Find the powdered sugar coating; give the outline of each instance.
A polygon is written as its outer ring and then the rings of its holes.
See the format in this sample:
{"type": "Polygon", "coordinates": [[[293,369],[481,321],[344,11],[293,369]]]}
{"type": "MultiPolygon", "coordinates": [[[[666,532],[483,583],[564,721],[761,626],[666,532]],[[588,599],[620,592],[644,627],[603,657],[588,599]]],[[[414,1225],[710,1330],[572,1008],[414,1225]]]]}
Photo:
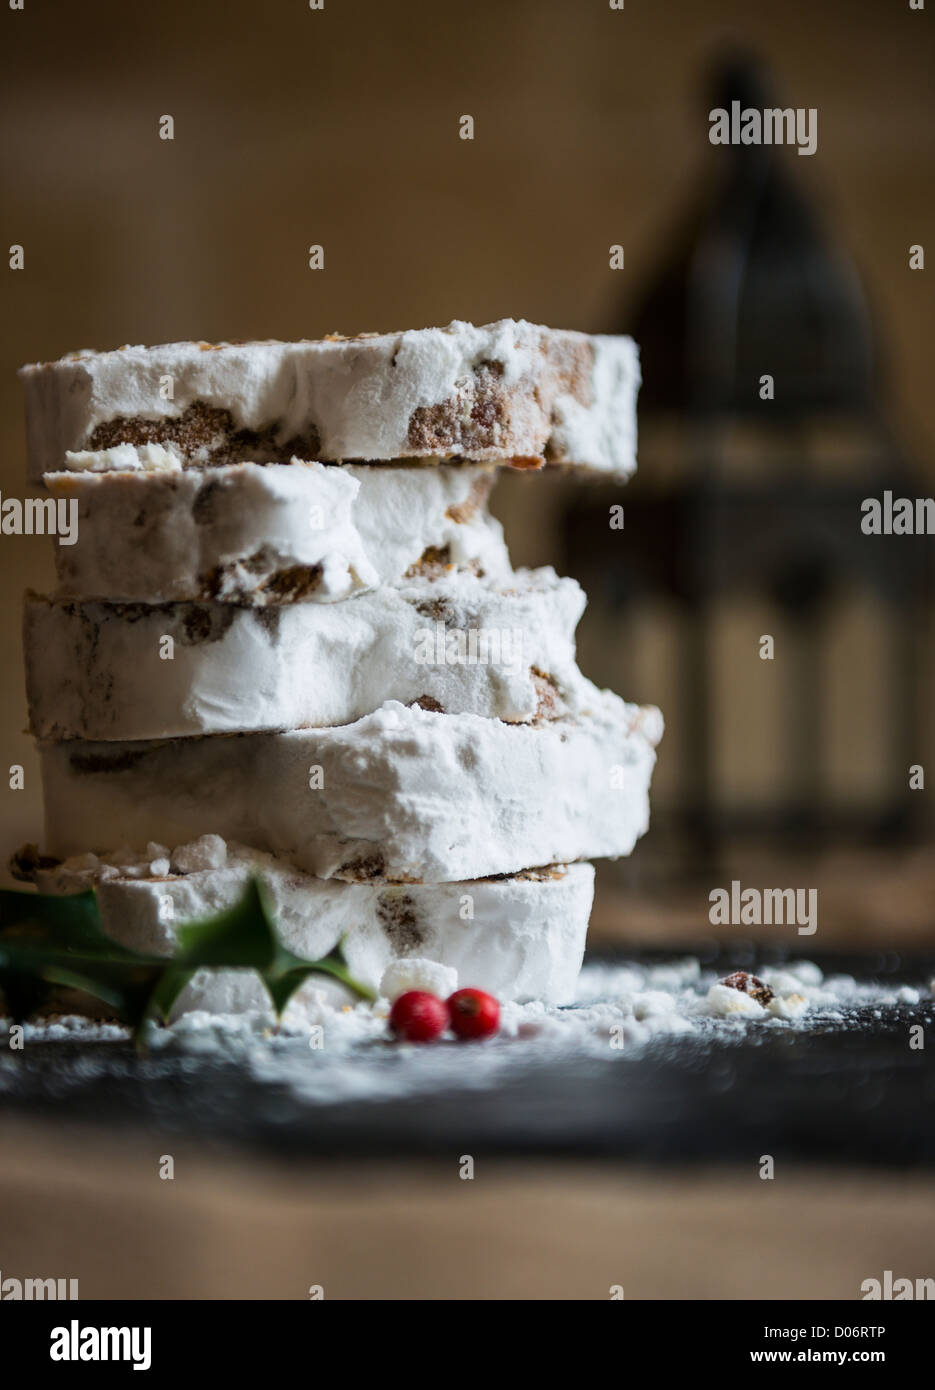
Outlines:
{"type": "Polygon", "coordinates": [[[458,973],[454,968],[423,957],[415,957],[392,962],[384,972],[379,985],[380,996],[392,1003],[403,994],[412,991],[421,991],[433,994],[442,999],[447,998],[458,989],[458,973]]]}

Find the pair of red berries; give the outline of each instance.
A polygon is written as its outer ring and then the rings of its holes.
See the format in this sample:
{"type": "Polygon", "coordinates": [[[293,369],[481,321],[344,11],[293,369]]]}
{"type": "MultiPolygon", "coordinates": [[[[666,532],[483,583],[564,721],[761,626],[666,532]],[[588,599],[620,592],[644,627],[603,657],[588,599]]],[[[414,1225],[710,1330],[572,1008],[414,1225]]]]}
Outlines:
{"type": "Polygon", "coordinates": [[[496,998],[481,990],[470,988],[456,990],[446,1001],[427,991],[413,990],[400,995],[393,1003],[389,1017],[390,1030],[400,1039],[411,1042],[427,1042],[435,1040],[449,1027],[456,1036],[463,1040],[483,1039],[496,1033],[499,1027],[500,1007],[496,998]]]}

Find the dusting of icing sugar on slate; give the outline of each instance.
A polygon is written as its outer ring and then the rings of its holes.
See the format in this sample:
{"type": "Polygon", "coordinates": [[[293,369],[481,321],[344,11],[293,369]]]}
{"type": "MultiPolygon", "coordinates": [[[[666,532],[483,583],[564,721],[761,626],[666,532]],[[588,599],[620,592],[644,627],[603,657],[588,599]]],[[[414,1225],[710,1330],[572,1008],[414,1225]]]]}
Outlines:
{"type": "MultiPolygon", "coordinates": [[[[862,984],[845,975],[825,976],[811,961],[797,961],[756,971],[780,996],[785,989],[805,998],[807,1008],[791,1020],[766,1013],[721,1016],[708,999],[717,979],[693,957],[683,961],[655,967],[635,963],[585,964],[579,976],[574,1007],[556,1007],[540,1001],[503,1004],[500,1036],[472,1050],[467,1066],[462,1045],[454,1042],[427,1047],[386,1046],[389,1002],[349,1004],[345,998],[309,980],[287,1010],[281,1030],[273,1032],[269,1008],[220,1014],[204,1009],[186,1014],[149,1040],[156,1051],[234,1064],[262,1084],[286,1089],[299,1104],[321,1105],[390,1100],[462,1090],[478,1093],[529,1077],[531,1071],[582,1057],[611,1066],[631,1066],[656,1043],[676,1048],[811,1032],[865,1025],[885,1009],[919,1002],[919,991],[896,983],[862,984]],[[322,1028],[326,1046],[313,1052],[307,1045],[308,1031],[322,1028]],[[623,1045],[609,1046],[612,1035],[623,1045]]],[[[127,1042],[129,1032],[114,1025],[70,1016],[25,1025],[27,1045],[72,1041],[127,1042]]],[[[107,1053],[98,1048],[92,1061],[84,1060],[76,1067],[74,1085],[86,1086],[89,1073],[108,1074],[107,1053]]],[[[22,1068],[0,1057],[0,1091],[11,1088],[22,1068]]],[[[121,1075],[139,1063],[116,1059],[110,1065],[121,1075]]],[[[60,1062],[58,1085],[68,1085],[60,1062]]]]}

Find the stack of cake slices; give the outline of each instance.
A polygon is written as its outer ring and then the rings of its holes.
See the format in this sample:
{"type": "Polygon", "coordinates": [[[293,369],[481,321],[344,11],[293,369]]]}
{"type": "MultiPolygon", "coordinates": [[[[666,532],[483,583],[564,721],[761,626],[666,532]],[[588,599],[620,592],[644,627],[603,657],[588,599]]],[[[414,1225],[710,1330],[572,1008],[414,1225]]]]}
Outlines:
{"type": "MultiPolygon", "coordinates": [[[[648,791],[662,717],[597,689],[577,671],[573,633],[586,601],[577,584],[546,569],[515,572],[487,502],[498,468],[567,464],[625,479],[635,467],[636,348],[630,339],[554,331],[513,320],[478,328],[458,321],[448,328],[294,343],[186,343],[75,355],[24,368],[31,477],[77,514],[77,542],[55,547],[58,587],[52,598],[27,595],[24,634],[30,719],[41,753],[48,853],[35,879],[46,893],[97,888],[105,929],[124,945],[170,954],[178,925],[234,903],[252,874],[265,881],[284,942],[312,960],[342,940],[352,973],[376,990],[388,966],[410,958],[456,969],[461,981],[509,999],[569,1000],[581,962],[593,888],[592,857],[627,855],[648,825],[648,791]]],[[[194,980],[181,1005],[229,1011],[262,1003],[255,978],[227,972],[194,980]]]]}

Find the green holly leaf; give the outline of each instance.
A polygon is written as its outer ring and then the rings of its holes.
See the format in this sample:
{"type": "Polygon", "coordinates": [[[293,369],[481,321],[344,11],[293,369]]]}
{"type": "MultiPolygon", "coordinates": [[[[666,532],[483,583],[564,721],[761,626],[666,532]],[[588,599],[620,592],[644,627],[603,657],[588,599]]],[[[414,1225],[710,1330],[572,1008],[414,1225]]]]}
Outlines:
{"type": "Polygon", "coordinates": [[[23,1022],[41,1009],[52,993],[53,987],[34,972],[17,966],[15,961],[6,961],[0,951],[0,995],[6,1002],[6,1007],[15,1022],[23,1022]]]}
{"type": "Polygon", "coordinates": [[[337,980],[360,998],[371,1002],[377,998],[376,993],[352,977],[348,970],[340,942],[328,955],[313,962],[305,961],[280,946],[275,958],[268,968],[259,972],[272,1000],[277,1016],[281,1016],[294,992],[313,974],[325,975],[337,980]]]}
{"type": "Polygon", "coordinates": [[[21,890],[0,890],[0,942],[26,938],[60,946],[67,949],[81,949],[113,956],[115,952],[132,957],[135,953],[120,946],[103,931],[95,892],[91,890],[70,895],[47,895],[21,890]]]}
{"type": "Polygon", "coordinates": [[[103,931],[94,891],[70,895],[45,895],[16,890],[1,890],[0,895],[0,985],[10,1012],[19,1021],[30,1016],[46,1003],[56,987],[76,988],[100,1000],[135,1027],[145,1014],[150,993],[167,966],[163,959],[148,957],[119,945],[103,931]]]}
{"type": "Polygon", "coordinates": [[[266,987],[278,1017],[292,996],[311,974],[333,977],[362,999],[374,1000],[374,992],[351,976],[340,944],[319,961],[306,961],[284,948],[278,936],[268,895],[260,880],[252,879],[238,903],[207,919],[178,926],[176,953],[170,958],[148,956],[117,944],[104,932],[94,891],[71,895],[45,895],[15,890],[0,890],[0,987],[9,1010],[18,1021],[28,1017],[49,1000],[55,987],[76,988],[100,1000],[131,1025],[139,1042],[151,1020],[167,1021],[175,1003],[197,969],[254,969],[266,987]]]}
{"type": "Polygon", "coordinates": [[[253,967],[266,987],[277,1015],[281,1017],[291,997],[310,975],[321,974],[338,980],[361,999],[374,1000],[377,994],[350,975],[340,943],[325,957],[311,962],[297,956],[282,945],[276,930],[268,893],[260,880],[252,879],[238,904],[203,922],[181,926],[176,934],[180,949],[174,959],[177,965],[193,969],[213,965],[226,968],[253,967]]]}
{"type": "Polygon", "coordinates": [[[259,880],[254,878],[248,884],[239,902],[208,919],[180,925],[176,932],[177,942],[176,963],[200,968],[213,965],[226,968],[241,966],[262,969],[268,966],[275,957],[279,945],[267,892],[259,880]]]}
{"type": "Polygon", "coordinates": [[[181,969],[170,966],[163,969],[155,983],[148,1002],[148,1008],[142,1023],[152,1019],[168,1023],[173,1007],[194,973],[194,969],[181,969]]]}

